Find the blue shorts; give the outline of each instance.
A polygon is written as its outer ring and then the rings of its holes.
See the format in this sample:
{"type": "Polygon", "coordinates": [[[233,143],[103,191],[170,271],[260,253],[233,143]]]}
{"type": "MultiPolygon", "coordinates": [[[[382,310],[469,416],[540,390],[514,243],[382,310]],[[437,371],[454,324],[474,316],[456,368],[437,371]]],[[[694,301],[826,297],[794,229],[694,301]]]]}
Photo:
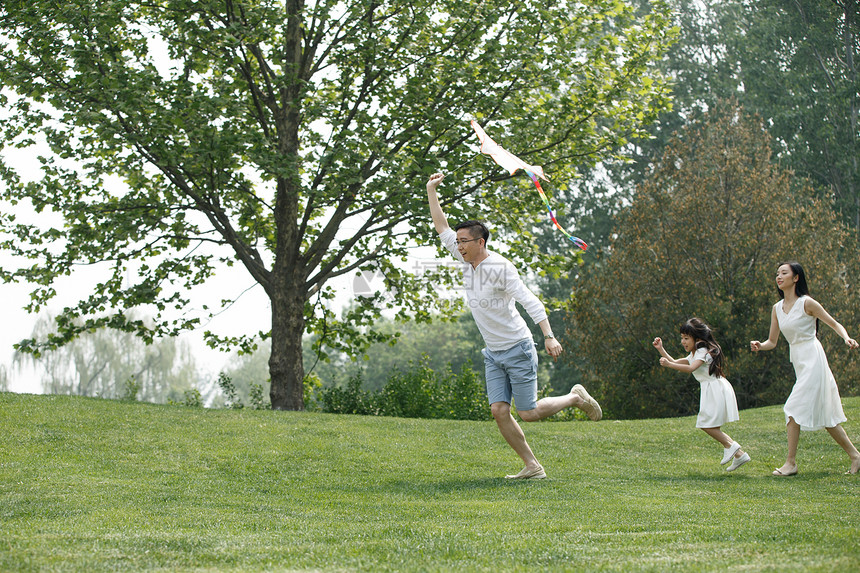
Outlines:
{"type": "Polygon", "coordinates": [[[506,350],[498,351],[491,351],[486,348],[482,350],[485,362],[486,389],[489,403],[504,402],[511,404],[512,397],[517,409],[524,411],[536,408],[537,400],[537,370],[538,360],[534,341],[526,339],[506,350]]]}

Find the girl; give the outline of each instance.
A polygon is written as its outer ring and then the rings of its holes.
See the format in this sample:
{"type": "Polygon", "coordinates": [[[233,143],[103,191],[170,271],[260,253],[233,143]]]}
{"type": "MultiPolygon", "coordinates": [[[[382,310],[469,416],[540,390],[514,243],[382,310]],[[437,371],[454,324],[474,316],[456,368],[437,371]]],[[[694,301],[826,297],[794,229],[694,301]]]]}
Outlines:
{"type": "Polygon", "coordinates": [[[731,385],[724,376],[723,355],[721,348],[714,338],[708,325],[698,318],[692,318],[680,327],[682,346],[689,354],[686,358],[675,360],[666,352],[659,337],[654,339],[653,346],[661,353],[660,365],[684,372],[692,373],[701,385],[700,407],[696,425],[724,446],[724,454],[720,464],[732,462],[726,471],[733,471],[751,460],[750,456],[720,428],[724,423],[737,421],[739,417],[735,394],[731,385]]]}
{"type": "Polygon", "coordinates": [[[752,352],[774,349],[781,331],[790,344],[790,358],[795,370],[796,382],[784,407],[787,429],[788,453],[785,464],[773,472],[773,476],[789,476],[797,474],[796,455],[800,430],[816,430],[825,428],[839,445],[848,453],[851,463],[848,473],[855,474],[860,470],[860,455],[840,424],[846,420],[837,387],[822,346],[817,337],[817,326],[819,320],[831,327],[844,341],[849,348],[858,348],[857,341],[849,337],[845,328],[831,317],[819,303],[810,297],[804,270],[798,262],[790,261],[779,265],[776,276],[776,284],[781,299],[772,308],[769,338],[764,342],[754,340],[750,342],[752,352]]]}

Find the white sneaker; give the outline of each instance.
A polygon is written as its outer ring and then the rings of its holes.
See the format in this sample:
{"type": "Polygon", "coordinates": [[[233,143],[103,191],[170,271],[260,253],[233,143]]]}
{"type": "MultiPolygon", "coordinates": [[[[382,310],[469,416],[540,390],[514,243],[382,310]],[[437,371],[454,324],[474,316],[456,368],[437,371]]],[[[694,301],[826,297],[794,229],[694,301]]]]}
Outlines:
{"type": "Polygon", "coordinates": [[[752,460],[748,453],[745,452],[741,457],[735,457],[731,464],[726,470],[730,472],[733,471],[744,464],[752,460]]]}
{"type": "Polygon", "coordinates": [[[740,444],[736,442],[732,442],[731,446],[728,448],[724,448],[724,455],[720,463],[722,465],[726,464],[733,458],[735,453],[741,448],[740,444]]]}

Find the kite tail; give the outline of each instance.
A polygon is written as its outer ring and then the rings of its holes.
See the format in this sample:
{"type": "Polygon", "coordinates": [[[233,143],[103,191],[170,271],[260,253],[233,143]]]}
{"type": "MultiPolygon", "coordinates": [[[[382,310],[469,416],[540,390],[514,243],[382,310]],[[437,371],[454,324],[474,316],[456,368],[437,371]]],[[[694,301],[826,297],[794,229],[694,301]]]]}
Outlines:
{"type": "Polygon", "coordinates": [[[559,230],[571,241],[579,248],[583,250],[583,251],[587,249],[587,244],[582,240],[577,237],[571,236],[558,222],[554,211],[553,211],[536,175],[526,170],[526,172],[536,187],[549,213],[550,219],[559,230]]]}

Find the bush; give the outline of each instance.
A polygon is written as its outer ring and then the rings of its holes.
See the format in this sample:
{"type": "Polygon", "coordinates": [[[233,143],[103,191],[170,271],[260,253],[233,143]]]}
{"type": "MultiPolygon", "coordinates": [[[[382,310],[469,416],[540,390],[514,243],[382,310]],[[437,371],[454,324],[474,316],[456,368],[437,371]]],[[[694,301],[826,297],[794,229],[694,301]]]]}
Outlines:
{"type": "Polygon", "coordinates": [[[449,366],[444,377],[439,381],[436,397],[433,418],[439,418],[465,420],[489,420],[493,418],[487,402],[486,387],[482,377],[473,369],[471,359],[463,364],[459,372],[455,374],[451,370],[449,366]]]}
{"type": "Polygon", "coordinates": [[[251,383],[250,387],[249,398],[251,408],[256,410],[269,409],[271,408],[271,404],[266,401],[265,393],[263,385],[258,383],[251,383]]]}
{"type": "Polygon", "coordinates": [[[390,374],[386,383],[377,396],[379,415],[414,418],[433,418],[434,402],[438,397],[435,391],[438,385],[436,373],[428,366],[425,356],[417,367],[413,366],[405,372],[396,369],[390,374]]]}
{"type": "Polygon", "coordinates": [[[220,372],[218,378],[218,384],[225,396],[226,400],[225,406],[234,409],[242,409],[244,405],[232,380],[232,378],[223,372],[220,372]]]}
{"type": "Polygon", "coordinates": [[[322,405],[322,411],[328,413],[370,415],[375,414],[374,401],[373,397],[369,392],[362,390],[362,375],[359,371],[349,379],[345,388],[336,387],[330,388],[324,388],[319,391],[320,401],[322,405]]]}
{"type": "Polygon", "coordinates": [[[320,411],[321,409],[319,402],[318,404],[317,396],[322,386],[322,382],[319,376],[313,372],[308,372],[303,379],[303,396],[304,406],[306,411],[320,411]]]}
{"type": "Polygon", "coordinates": [[[125,383],[125,390],[122,399],[124,401],[128,401],[132,402],[137,401],[141,388],[140,382],[132,375],[125,383]]]}
{"type": "Polygon", "coordinates": [[[471,362],[466,362],[456,374],[451,370],[450,365],[441,373],[435,372],[429,365],[429,360],[425,355],[417,365],[410,362],[409,369],[404,371],[394,368],[383,388],[375,393],[363,390],[361,372],[350,378],[345,388],[326,388],[319,391],[322,412],[331,413],[373,415],[419,418],[436,418],[470,420],[491,420],[491,413],[486,401],[485,385],[479,374],[473,370],[471,362]]]}

